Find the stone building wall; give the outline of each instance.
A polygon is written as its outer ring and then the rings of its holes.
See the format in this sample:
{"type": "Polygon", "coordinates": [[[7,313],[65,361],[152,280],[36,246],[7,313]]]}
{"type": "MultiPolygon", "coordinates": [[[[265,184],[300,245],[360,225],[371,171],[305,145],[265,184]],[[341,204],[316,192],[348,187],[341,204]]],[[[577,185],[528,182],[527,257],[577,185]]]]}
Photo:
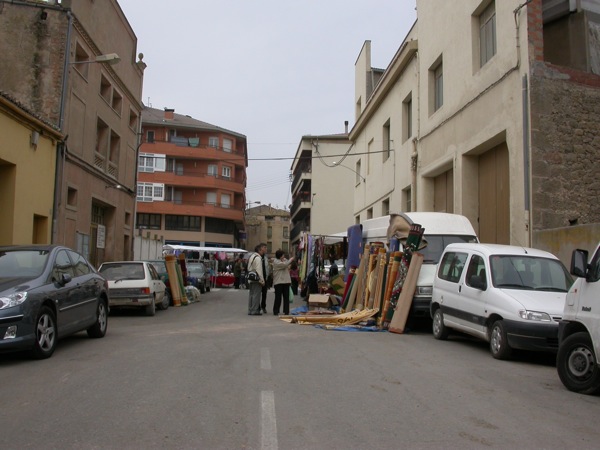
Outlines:
{"type": "Polygon", "coordinates": [[[46,121],[55,125],[59,124],[62,84],[68,25],[67,15],[61,10],[41,4],[30,4],[2,2],[0,13],[0,81],[0,90],[14,99],[25,108],[31,111],[35,111],[36,115],[46,121]]]}
{"type": "Polygon", "coordinates": [[[532,183],[532,231],[600,223],[600,146],[600,77],[555,67],[539,62],[534,64],[530,82],[532,183]]]}

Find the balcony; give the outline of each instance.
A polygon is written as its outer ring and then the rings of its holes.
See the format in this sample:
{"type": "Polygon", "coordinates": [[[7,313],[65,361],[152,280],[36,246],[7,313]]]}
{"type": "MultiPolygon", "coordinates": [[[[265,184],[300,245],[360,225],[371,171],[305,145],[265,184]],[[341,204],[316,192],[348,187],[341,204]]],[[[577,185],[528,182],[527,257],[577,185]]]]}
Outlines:
{"type": "Polygon", "coordinates": [[[293,195],[297,189],[299,189],[302,183],[307,180],[310,181],[312,178],[312,166],[310,162],[304,162],[299,164],[295,171],[291,191],[293,195]]]}
{"type": "Polygon", "coordinates": [[[152,143],[145,142],[140,148],[140,152],[145,153],[158,153],[167,155],[167,157],[171,157],[179,159],[198,159],[219,161],[223,161],[243,167],[246,167],[246,156],[244,150],[225,150],[221,148],[206,146],[193,146],[189,144],[189,138],[183,140],[174,142],[155,141],[152,143]]]}
{"type": "Polygon", "coordinates": [[[298,241],[302,232],[310,232],[310,228],[308,224],[306,222],[302,221],[292,227],[290,237],[290,241],[293,242],[298,241]]]}
{"type": "Polygon", "coordinates": [[[139,172],[138,179],[139,182],[144,182],[161,183],[170,186],[185,188],[198,188],[210,190],[225,190],[237,193],[244,193],[244,187],[243,181],[215,175],[210,175],[206,173],[192,173],[185,171],[179,173],[154,171],[156,172],[139,172]]]}
{"type": "Polygon", "coordinates": [[[304,219],[310,212],[312,204],[311,200],[312,198],[310,192],[302,191],[296,197],[293,201],[290,213],[292,221],[296,221],[304,219]]]}
{"type": "Polygon", "coordinates": [[[226,205],[203,202],[168,201],[141,202],[137,201],[137,212],[141,213],[164,214],[201,216],[225,219],[242,222],[244,217],[244,212],[242,208],[238,208],[226,205]]]}

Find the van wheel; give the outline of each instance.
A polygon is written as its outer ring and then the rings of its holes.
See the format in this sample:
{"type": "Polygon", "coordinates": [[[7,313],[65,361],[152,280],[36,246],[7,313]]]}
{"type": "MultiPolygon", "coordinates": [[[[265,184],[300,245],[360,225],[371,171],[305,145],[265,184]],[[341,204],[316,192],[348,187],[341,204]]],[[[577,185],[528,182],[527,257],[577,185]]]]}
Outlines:
{"type": "Polygon", "coordinates": [[[446,340],[449,335],[449,329],[444,325],[443,318],[443,314],[441,308],[437,308],[434,313],[432,330],[434,338],[440,340],[446,340]]]}
{"type": "Polygon", "coordinates": [[[587,332],[578,332],[566,338],[560,345],[557,356],[557,369],[559,377],[566,388],[572,391],[584,394],[593,394],[600,393],[600,369],[597,364],[597,360],[594,353],[592,341],[587,332]]]}
{"type": "Polygon", "coordinates": [[[509,359],[512,353],[512,348],[508,344],[507,335],[505,330],[504,325],[502,320],[497,320],[492,326],[489,331],[490,341],[490,350],[494,358],[502,360],[509,359]]]}

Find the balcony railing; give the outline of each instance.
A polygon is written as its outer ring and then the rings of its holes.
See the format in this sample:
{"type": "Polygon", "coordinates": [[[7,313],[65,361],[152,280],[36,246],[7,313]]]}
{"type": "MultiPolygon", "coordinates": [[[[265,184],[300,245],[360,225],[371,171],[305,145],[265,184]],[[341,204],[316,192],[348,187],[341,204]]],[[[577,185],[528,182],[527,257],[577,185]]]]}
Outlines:
{"type": "Polygon", "coordinates": [[[298,165],[295,171],[294,177],[292,185],[292,190],[293,192],[300,181],[303,175],[307,173],[311,173],[312,169],[312,164],[309,162],[303,162],[298,165]]]}

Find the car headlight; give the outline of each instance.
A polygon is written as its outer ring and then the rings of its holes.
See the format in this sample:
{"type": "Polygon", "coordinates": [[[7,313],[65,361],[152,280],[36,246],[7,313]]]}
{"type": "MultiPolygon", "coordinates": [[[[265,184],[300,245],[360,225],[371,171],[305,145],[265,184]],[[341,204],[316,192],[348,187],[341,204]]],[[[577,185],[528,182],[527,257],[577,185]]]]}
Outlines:
{"type": "Polygon", "coordinates": [[[541,321],[550,321],[552,320],[549,314],[542,312],[523,310],[519,310],[519,314],[521,318],[526,320],[541,321]]]}
{"type": "Polygon", "coordinates": [[[9,296],[0,297],[0,310],[12,307],[19,305],[24,302],[27,298],[27,291],[23,292],[20,292],[8,295],[9,296]]]}
{"type": "Polygon", "coordinates": [[[431,296],[432,294],[432,286],[418,286],[417,289],[417,295],[426,296],[431,296]]]}

